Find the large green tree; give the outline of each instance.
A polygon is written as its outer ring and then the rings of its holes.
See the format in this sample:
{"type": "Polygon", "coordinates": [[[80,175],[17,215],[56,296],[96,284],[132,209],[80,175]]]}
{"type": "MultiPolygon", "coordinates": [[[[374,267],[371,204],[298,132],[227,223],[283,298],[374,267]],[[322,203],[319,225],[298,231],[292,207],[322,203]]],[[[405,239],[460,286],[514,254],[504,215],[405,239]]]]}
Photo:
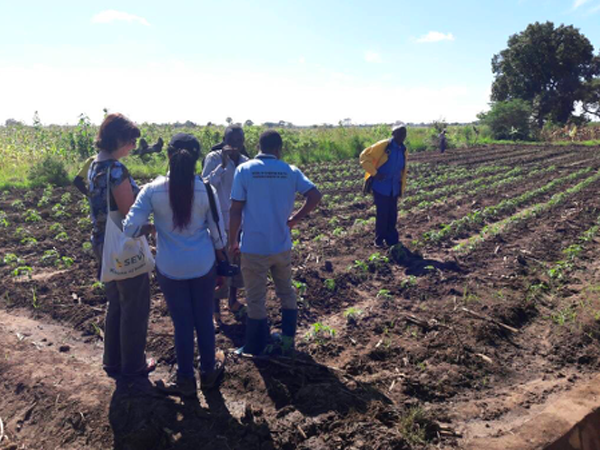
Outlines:
{"type": "Polygon", "coordinates": [[[511,36],[508,41],[508,47],[492,58],[492,68],[495,78],[492,87],[492,101],[502,101],[521,99],[530,103],[535,122],[541,127],[547,119],[557,123],[565,123],[572,117],[576,101],[583,101],[586,91],[583,86],[591,81],[599,72],[598,57],[594,57],[594,49],[590,41],[573,26],[563,26],[555,27],[552,22],[540,23],[531,24],[522,32],[511,36]]]}

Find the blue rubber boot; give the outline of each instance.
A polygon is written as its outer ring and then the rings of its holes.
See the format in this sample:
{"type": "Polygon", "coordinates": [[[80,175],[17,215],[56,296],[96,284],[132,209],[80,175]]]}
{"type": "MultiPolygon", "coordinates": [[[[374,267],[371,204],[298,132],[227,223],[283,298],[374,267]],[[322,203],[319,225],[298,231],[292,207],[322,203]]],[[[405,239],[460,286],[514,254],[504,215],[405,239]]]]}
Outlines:
{"type": "Polygon", "coordinates": [[[245,353],[255,355],[260,355],[264,350],[267,345],[267,343],[269,336],[269,329],[267,319],[255,319],[247,318],[246,325],[246,341],[245,345],[236,351],[238,354],[245,353]]]}

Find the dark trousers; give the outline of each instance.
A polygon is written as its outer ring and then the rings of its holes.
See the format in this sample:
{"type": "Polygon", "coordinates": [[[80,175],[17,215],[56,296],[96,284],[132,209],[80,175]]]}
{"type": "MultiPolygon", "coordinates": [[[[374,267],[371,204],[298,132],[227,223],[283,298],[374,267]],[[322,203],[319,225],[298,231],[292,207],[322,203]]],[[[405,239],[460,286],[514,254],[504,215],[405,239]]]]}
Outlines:
{"type": "Polygon", "coordinates": [[[105,290],[108,301],[108,307],[105,320],[103,366],[107,372],[128,377],[144,375],[146,371],[146,359],[145,350],[147,335],[150,306],[150,290],[148,274],[143,274],[133,278],[105,283],[105,290]]]}
{"type": "Polygon", "coordinates": [[[194,378],[193,360],[194,356],[194,330],[197,335],[201,373],[206,373],[214,370],[215,360],[215,332],[213,320],[214,306],[214,294],[216,283],[216,270],[214,267],[206,276],[185,280],[176,280],[166,277],[157,270],[158,281],[165,298],[174,325],[175,335],[175,347],[178,366],[178,376],[182,378],[194,378]]]}
{"type": "Polygon", "coordinates": [[[398,214],[398,196],[389,196],[383,195],[375,191],[373,191],[376,210],[376,224],[375,229],[376,239],[376,243],[381,244],[386,243],[391,246],[397,244],[399,241],[399,237],[396,225],[398,214]]]}
{"type": "MultiPolygon", "coordinates": [[[[103,365],[105,370],[112,375],[121,375],[125,377],[134,377],[146,374],[146,357],[145,353],[150,307],[150,286],[148,274],[143,274],[133,278],[105,283],[105,292],[108,302],[108,307],[105,319],[103,365]]],[[[93,247],[93,249],[99,263],[98,278],[101,270],[103,245],[93,247]]]]}

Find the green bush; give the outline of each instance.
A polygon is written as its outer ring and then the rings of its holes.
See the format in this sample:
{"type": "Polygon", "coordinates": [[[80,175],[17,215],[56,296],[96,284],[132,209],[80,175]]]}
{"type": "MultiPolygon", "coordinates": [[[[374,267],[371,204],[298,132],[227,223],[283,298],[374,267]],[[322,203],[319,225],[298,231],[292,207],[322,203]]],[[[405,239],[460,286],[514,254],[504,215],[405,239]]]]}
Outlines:
{"type": "Polygon", "coordinates": [[[518,99],[507,101],[500,101],[492,103],[490,111],[486,113],[480,113],[478,116],[482,123],[490,127],[493,139],[512,140],[526,140],[530,138],[531,134],[532,109],[530,104],[523,100],[518,99]]]}
{"type": "Polygon", "coordinates": [[[46,156],[34,163],[28,173],[28,178],[32,186],[36,186],[48,184],[58,186],[67,186],[70,182],[69,176],[65,166],[64,160],[60,157],[56,155],[46,155],[46,156]]]}

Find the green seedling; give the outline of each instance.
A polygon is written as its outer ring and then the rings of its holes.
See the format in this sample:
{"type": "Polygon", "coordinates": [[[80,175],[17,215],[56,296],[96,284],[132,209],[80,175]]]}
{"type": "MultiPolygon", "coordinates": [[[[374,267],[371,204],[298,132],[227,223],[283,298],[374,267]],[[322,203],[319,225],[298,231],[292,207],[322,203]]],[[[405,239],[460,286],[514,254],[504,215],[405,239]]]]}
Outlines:
{"type": "Polygon", "coordinates": [[[31,279],[32,273],[33,271],[31,267],[27,266],[20,266],[16,268],[15,268],[12,273],[13,277],[20,277],[24,275],[28,276],[29,279],[31,279]]]}
{"type": "Polygon", "coordinates": [[[338,227],[334,229],[333,234],[336,237],[340,237],[345,235],[346,233],[345,229],[341,227],[338,227]]]}
{"type": "Polygon", "coordinates": [[[15,267],[20,265],[24,265],[24,261],[15,254],[13,253],[7,253],[0,262],[3,263],[0,265],[7,265],[11,267],[15,267]]]}
{"type": "Polygon", "coordinates": [[[32,209],[28,209],[25,214],[25,221],[28,222],[32,223],[39,222],[43,219],[42,218],[38,212],[36,210],[32,209]]]}
{"type": "Polygon", "coordinates": [[[50,232],[55,233],[59,233],[65,231],[64,227],[62,224],[58,223],[53,223],[49,228],[50,232]]]}
{"type": "Polygon", "coordinates": [[[336,330],[331,327],[327,325],[322,324],[320,321],[316,323],[312,324],[310,331],[306,333],[305,338],[307,340],[313,340],[319,345],[323,344],[327,340],[335,337],[336,330]]]}
{"type": "Polygon", "coordinates": [[[354,263],[353,267],[358,270],[362,272],[368,272],[369,268],[368,264],[366,262],[359,260],[355,260],[354,263]]]}
{"type": "Polygon", "coordinates": [[[303,282],[299,281],[293,281],[293,284],[296,289],[299,296],[303,296],[306,293],[307,289],[307,284],[303,282]]]}
{"type": "Polygon", "coordinates": [[[104,293],[105,288],[103,283],[99,281],[97,281],[93,283],[91,287],[93,292],[96,294],[100,295],[100,294],[104,293]]]}
{"type": "Polygon", "coordinates": [[[401,281],[400,286],[403,289],[413,287],[417,285],[417,277],[413,275],[411,275],[401,281]]]}
{"type": "Polygon", "coordinates": [[[77,222],[78,227],[85,230],[91,228],[92,223],[90,218],[89,217],[86,217],[79,219],[77,222]]]}
{"type": "Polygon", "coordinates": [[[361,309],[354,307],[349,307],[344,311],[343,315],[346,319],[348,323],[356,323],[357,319],[361,316],[363,312],[361,309]]]}
{"type": "Polygon", "coordinates": [[[70,204],[72,200],[72,196],[71,193],[67,192],[61,196],[60,203],[64,205],[70,204]]]}
{"type": "Polygon", "coordinates": [[[35,287],[31,289],[32,293],[32,305],[34,309],[38,309],[40,305],[39,305],[35,287]]]}
{"type": "Polygon", "coordinates": [[[387,289],[380,289],[378,293],[377,294],[377,298],[382,298],[387,300],[392,299],[392,296],[389,290],[387,289]]]}
{"type": "Polygon", "coordinates": [[[70,217],[69,213],[68,213],[63,205],[59,203],[56,203],[52,208],[53,217],[57,219],[70,217]]]}
{"type": "Polygon", "coordinates": [[[44,252],[44,254],[40,259],[40,264],[43,266],[52,266],[57,265],[57,261],[60,261],[60,256],[57,250],[56,249],[52,249],[44,252]]]}
{"type": "Polygon", "coordinates": [[[20,243],[27,246],[32,246],[36,245],[38,241],[33,237],[27,236],[29,237],[23,237],[25,238],[21,239],[20,243]]]}
{"type": "Polygon", "coordinates": [[[69,235],[67,234],[68,233],[64,231],[59,233],[55,236],[55,240],[62,242],[65,242],[69,240],[69,235]]]}
{"type": "Polygon", "coordinates": [[[20,210],[24,211],[26,208],[24,202],[21,200],[16,200],[11,203],[11,207],[15,210],[20,210]]]}
{"type": "Polygon", "coordinates": [[[29,191],[23,196],[24,200],[29,201],[27,202],[31,202],[34,200],[35,196],[35,192],[33,191],[29,191]]]}
{"type": "Polygon", "coordinates": [[[326,279],[325,281],[324,279],[324,284],[327,290],[331,291],[332,292],[336,290],[336,283],[334,279],[326,279]]]}

